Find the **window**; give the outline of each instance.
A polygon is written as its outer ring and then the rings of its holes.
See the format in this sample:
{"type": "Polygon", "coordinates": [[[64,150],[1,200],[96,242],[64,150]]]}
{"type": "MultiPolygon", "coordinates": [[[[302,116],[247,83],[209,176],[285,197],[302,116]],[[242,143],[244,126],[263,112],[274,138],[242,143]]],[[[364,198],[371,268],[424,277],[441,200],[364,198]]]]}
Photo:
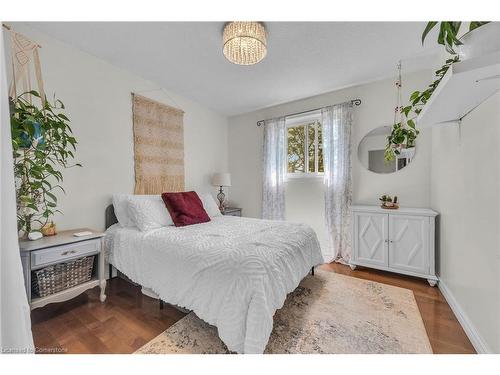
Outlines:
{"type": "Polygon", "coordinates": [[[287,172],[290,177],[309,176],[317,175],[324,172],[322,146],[322,127],[318,115],[303,118],[295,119],[291,121],[287,121],[287,172]]]}

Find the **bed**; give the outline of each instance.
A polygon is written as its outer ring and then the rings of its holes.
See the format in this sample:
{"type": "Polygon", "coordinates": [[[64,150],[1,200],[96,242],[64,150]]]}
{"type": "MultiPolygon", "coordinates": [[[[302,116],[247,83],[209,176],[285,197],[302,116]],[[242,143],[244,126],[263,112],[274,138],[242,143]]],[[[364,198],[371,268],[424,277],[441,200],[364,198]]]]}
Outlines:
{"type": "Polygon", "coordinates": [[[288,293],[293,291],[314,266],[323,263],[320,247],[316,234],[308,225],[230,216],[213,217],[210,222],[182,227],[169,226],[144,232],[132,227],[121,227],[114,216],[112,205],[106,209],[106,233],[104,242],[109,262],[133,281],[153,291],[164,301],[194,311],[201,319],[217,327],[219,336],[230,350],[239,353],[263,353],[272,330],[274,312],[282,307],[288,293]]]}

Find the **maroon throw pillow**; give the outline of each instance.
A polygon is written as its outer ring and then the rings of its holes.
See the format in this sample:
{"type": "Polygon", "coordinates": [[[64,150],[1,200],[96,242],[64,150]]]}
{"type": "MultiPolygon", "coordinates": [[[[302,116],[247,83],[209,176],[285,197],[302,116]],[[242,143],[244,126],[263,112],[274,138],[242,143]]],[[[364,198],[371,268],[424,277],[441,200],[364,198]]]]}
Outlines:
{"type": "Polygon", "coordinates": [[[171,217],[176,227],[178,227],[202,223],[210,221],[210,218],[206,212],[200,199],[196,192],[190,191],[191,192],[162,193],[162,198],[171,217]]]}

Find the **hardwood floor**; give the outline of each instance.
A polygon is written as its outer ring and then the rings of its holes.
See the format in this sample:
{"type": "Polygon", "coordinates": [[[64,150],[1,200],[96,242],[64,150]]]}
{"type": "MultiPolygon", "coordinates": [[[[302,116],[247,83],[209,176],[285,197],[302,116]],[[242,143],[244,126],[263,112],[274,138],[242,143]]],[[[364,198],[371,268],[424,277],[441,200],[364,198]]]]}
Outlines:
{"type": "MultiPolygon", "coordinates": [[[[93,289],[67,302],[45,306],[32,312],[32,328],[35,344],[39,353],[132,353],[186,315],[168,304],[160,311],[158,301],[143,295],[139,288],[120,278],[114,278],[108,282],[106,303],[100,303],[98,287],[93,289]]],[[[322,265],[323,269],[351,276],[406,288],[413,291],[419,307],[434,353],[475,353],[474,349],[444,298],[438,289],[430,287],[425,280],[401,276],[385,272],[360,268],[353,271],[348,267],[338,264],[322,265]]]]}
{"type": "Polygon", "coordinates": [[[360,267],[353,271],[349,267],[336,263],[320,266],[324,269],[350,276],[405,288],[413,291],[419,309],[434,353],[439,354],[465,354],[476,353],[474,348],[465,333],[445,299],[437,287],[430,287],[426,280],[360,267]]]}
{"type": "Polygon", "coordinates": [[[53,348],[50,350],[36,350],[40,352],[95,353],[131,353],[155,337],[184,316],[185,314],[167,304],[160,310],[158,301],[143,295],[140,288],[120,278],[109,279],[106,290],[107,298],[104,304],[99,301],[99,287],[94,288],[67,302],[49,305],[32,311],[32,329],[36,348],[53,348]]]}

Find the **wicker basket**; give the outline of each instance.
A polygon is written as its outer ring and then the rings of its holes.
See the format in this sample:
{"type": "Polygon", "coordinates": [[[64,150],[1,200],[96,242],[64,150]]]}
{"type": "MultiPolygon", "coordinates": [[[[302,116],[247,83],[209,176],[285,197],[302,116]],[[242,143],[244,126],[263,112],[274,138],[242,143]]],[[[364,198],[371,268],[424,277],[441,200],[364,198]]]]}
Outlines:
{"type": "Polygon", "coordinates": [[[34,276],[32,279],[32,289],[34,293],[40,297],[44,297],[72,287],[90,280],[91,280],[94,261],[94,256],[89,256],[65,263],[61,263],[46,267],[39,270],[33,271],[34,276]]]}

